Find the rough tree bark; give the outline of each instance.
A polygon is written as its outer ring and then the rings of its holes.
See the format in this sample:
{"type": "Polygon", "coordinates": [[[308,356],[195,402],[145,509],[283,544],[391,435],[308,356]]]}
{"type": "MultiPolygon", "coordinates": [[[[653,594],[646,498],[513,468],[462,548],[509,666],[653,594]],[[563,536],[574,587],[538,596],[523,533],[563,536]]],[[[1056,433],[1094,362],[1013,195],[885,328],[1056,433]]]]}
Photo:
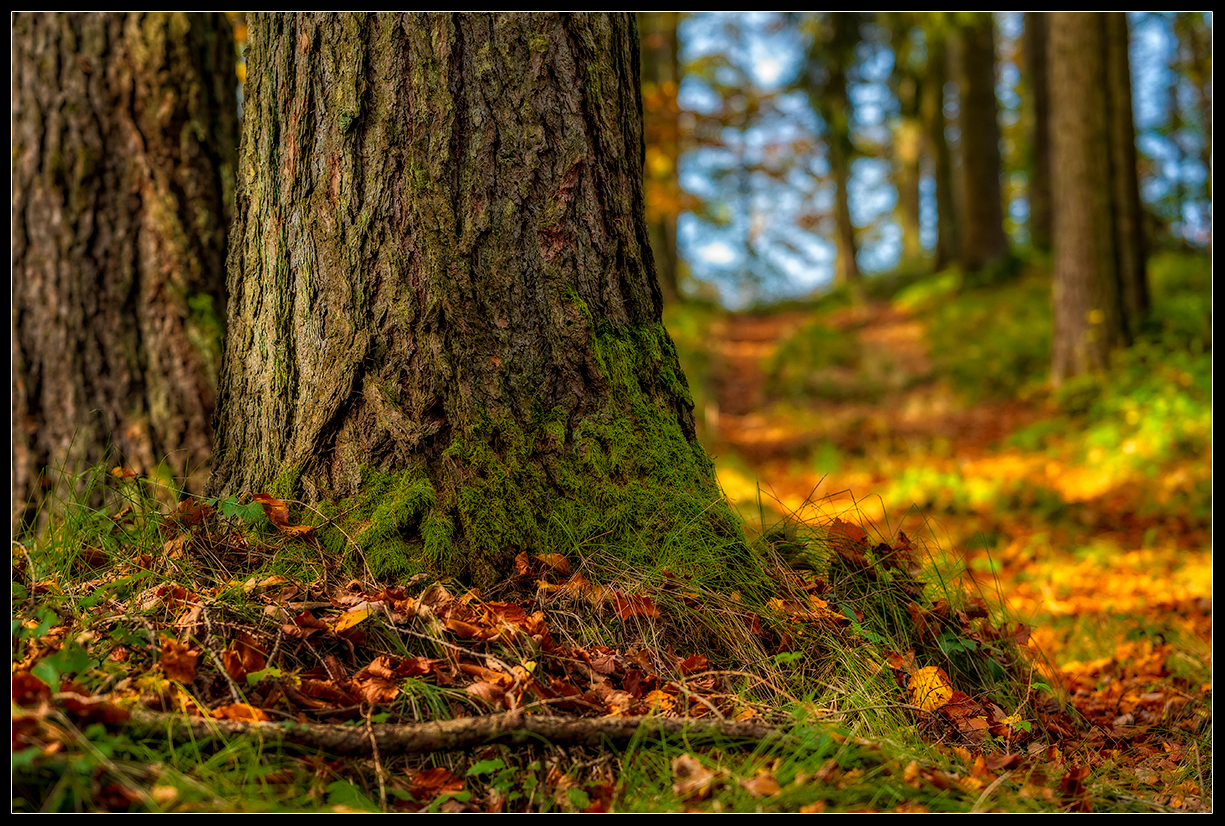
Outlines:
{"type": "Polygon", "coordinates": [[[994,22],[991,13],[975,13],[969,22],[959,28],[960,59],[959,65],[962,184],[962,210],[960,262],[965,270],[972,271],[988,267],[1004,258],[1007,253],[1007,239],[1003,227],[1003,199],[1000,179],[1001,165],[995,84],[994,22]]]}
{"type": "Polygon", "coordinates": [[[367,15],[263,15],[252,19],[237,207],[229,269],[230,317],[221,383],[215,467],[208,489],[218,495],[267,490],[311,504],[303,518],[320,513],[320,540],[340,554],[359,552],[373,573],[390,574],[424,566],[487,586],[505,577],[517,552],[617,543],[631,535],[651,549],[679,525],[724,536],[732,550],[744,542],[716,487],[711,463],[695,439],[691,398],[666,331],[643,211],[643,147],[637,34],[632,15],[367,15]]]}
{"type": "Polygon", "coordinates": [[[1054,192],[1052,381],[1057,385],[1067,378],[1107,368],[1111,351],[1129,343],[1117,269],[1117,238],[1113,207],[1106,49],[1105,16],[1099,13],[1055,13],[1051,18],[1049,46],[1052,138],[1052,188],[1054,192]]]}
{"type": "Polygon", "coordinates": [[[30,526],[46,493],[62,498],[52,469],[119,461],[139,471],[183,478],[201,470],[211,451],[211,420],[223,321],[225,238],[232,199],[237,127],[233,42],[229,25],[220,14],[18,14],[13,18],[12,407],[12,526],[15,534],[30,526]]]}

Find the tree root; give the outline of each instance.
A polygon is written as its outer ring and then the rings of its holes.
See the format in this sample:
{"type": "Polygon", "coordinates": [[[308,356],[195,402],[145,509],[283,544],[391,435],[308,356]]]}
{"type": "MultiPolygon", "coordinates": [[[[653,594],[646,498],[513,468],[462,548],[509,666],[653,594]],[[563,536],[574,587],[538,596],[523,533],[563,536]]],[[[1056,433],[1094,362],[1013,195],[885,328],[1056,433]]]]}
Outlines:
{"type": "Polygon", "coordinates": [[[754,742],[774,741],[785,736],[777,729],[757,722],[647,717],[574,718],[525,715],[520,711],[496,715],[412,724],[357,726],[327,724],[275,723],[221,720],[135,710],[125,727],[131,732],[149,736],[167,736],[173,739],[212,739],[251,734],[272,741],[316,748],[336,755],[357,755],[402,753],[467,749],[492,743],[521,744],[534,742],[557,745],[626,745],[637,736],[659,737],[664,735],[717,736],[754,742]]]}

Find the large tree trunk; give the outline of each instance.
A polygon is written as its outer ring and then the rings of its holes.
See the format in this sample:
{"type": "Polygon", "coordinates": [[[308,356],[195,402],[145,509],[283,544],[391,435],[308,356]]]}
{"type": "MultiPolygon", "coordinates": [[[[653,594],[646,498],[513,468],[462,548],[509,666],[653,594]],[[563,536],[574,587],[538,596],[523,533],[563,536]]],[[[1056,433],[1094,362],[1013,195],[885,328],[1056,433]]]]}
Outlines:
{"type": "Polygon", "coordinates": [[[1097,13],[1055,13],[1050,20],[1050,58],[1054,232],[1052,380],[1057,385],[1067,378],[1108,367],[1110,353],[1128,342],[1116,266],[1116,230],[1112,201],[1112,180],[1104,15],[1097,13]]]}
{"type": "Polygon", "coordinates": [[[30,525],[45,494],[48,504],[63,498],[54,470],[113,461],[143,472],[183,478],[202,469],[211,451],[211,419],[223,321],[225,238],[232,199],[237,125],[233,42],[229,24],[218,14],[17,14],[13,21],[13,328],[12,515],[14,532],[30,525]]]}
{"type": "Polygon", "coordinates": [[[661,303],[643,214],[643,141],[636,27],[627,15],[262,15],[251,20],[240,179],[229,272],[230,320],[221,384],[213,494],[268,491],[310,503],[323,543],[338,553],[359,554],[376,575],[432,568],[485,586],[505,578],[518,551],[586,549],[635,537],[645,550],[694,532],[722,536],[730,552],[741,553],[743,538],[716,487],[711,463],[695,439],[691,398],[661,318],[661,303]]]}
{"type": "Polygon", "coordinates": [[[960,263],[966,271],[982,269],[1000,261],[1007,253],[1007,240],[1003,227],[1003,199],[1000,179],[1001,161],[995,87],[994,23],[990,13],[975,13],[971,22],[959,28],[960,56],[960,108],[962,176],[962,214],[960,263]]]}

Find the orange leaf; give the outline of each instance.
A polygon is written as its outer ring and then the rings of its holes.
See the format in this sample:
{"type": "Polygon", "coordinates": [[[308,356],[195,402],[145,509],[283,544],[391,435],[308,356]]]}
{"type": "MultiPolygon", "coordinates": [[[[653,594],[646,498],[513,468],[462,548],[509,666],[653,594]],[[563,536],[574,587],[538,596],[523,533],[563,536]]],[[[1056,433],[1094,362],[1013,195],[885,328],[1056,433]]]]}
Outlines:
{"type": "Polygon", "coordinates": [[[239,721],[268,722],[271,718],[262,710],[247,704],[230,704],[216,709],[210,714],[214,719],[239,721]]]}
{"type": "Polygon", "coordinates": [[[251,496],[252,500],[260,504],[270,522],[281,532],[293,535],[300,535],[309,533],[314,530],[312,526],[293,526],[289,524],[289,511],[285,502],[274,498],[268,493],[256,493],[251,496]]]}
{"type": "Polygon", "coordinates": [[[769,771],[763,771],[752,778],[740,781],[740,785],[754,797],[772,796],[781,793],[781,788],[775,777],[769,771]]]}
{"type": "Polygon", "coordinates": [[[657,618],[661,616],[658,609],[648,597],[635,595],[628,595],[618,591],[612,591],[615,612],[620,619],[624,621],[632,617],[639,616],[657,618]]]}
{"type": "Polygon", "coordinates": [[[163,671],[169,679],[185,684],[190,683],[195,679],[197,663],[201,652],[169,638],[163,644],[159,663],[163,671]]]}
{"type": "Polygon", "coordinates": [[[537,555],[535,558],[541,562],[544,566],[560,576],[567,576],[570,572],[570,568],[568,560],[562,554],[553,553],[537,555]]]}

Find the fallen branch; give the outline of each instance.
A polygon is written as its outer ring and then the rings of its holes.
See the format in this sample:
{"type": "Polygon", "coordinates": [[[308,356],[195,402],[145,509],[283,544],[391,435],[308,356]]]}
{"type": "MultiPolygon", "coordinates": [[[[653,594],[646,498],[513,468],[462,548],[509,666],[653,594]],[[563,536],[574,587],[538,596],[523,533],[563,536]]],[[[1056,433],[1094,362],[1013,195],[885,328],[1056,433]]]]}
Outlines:
{"type": "Polygon", "coordinates": [[[272,723],[220,720],[141,711],[133,712],[125,727],[137,734],[178,738],[210,739],[252,734],[267,740],[317,748],[336,755],[369,755],[376,746],[380,754],[466,749],[493,743],[521,744],[533,741],[558,745],[625,745],[637,735],[656,736],[666,735],[717,736],[760,743],[784,737],[781,731],[761,723],[648,717],[575,718],[526,715],[520,712],[415,724],[358,726],[324,724],[272,723]]]}

